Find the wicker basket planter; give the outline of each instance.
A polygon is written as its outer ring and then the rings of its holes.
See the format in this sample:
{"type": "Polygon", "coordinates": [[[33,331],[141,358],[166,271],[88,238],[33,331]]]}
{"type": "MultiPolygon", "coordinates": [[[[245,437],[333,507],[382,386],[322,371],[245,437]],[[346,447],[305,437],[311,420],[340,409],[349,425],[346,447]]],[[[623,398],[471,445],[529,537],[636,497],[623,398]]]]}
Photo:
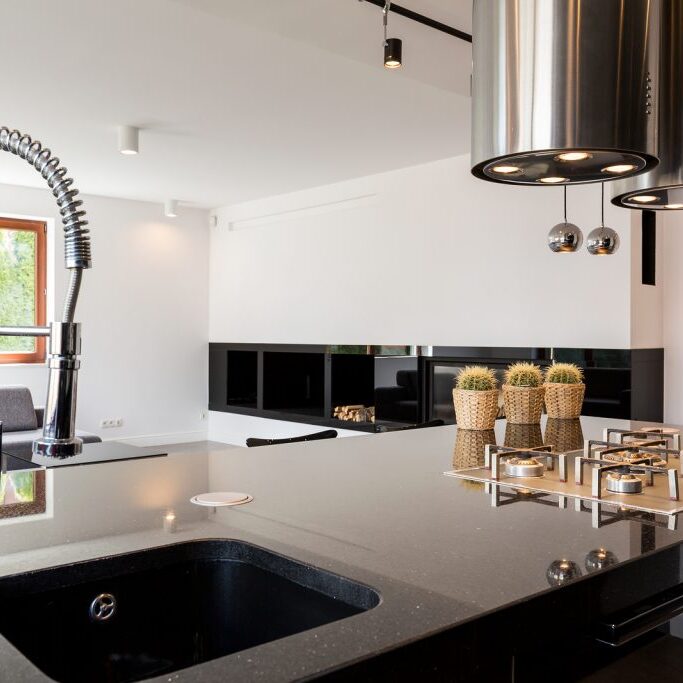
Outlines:
{"type": "Polygon", "coordinates": [[[582,449],[584,440],[580,419],[563,419],[549,418],[546,422],[544,445],[552,445],[559,452],[563,452],[582,449]]]}
{"type": "Polygon", "coordinates": [[[539,424],[543,408],[545,391],[543,386],[537,387],[523,387],[504,384],[502,388],[505,413],[508,423],[517,424],[539,424]]]}
{"type": "Polygon", "coordinates": [[[499,393],[498,389],[477,391],[453,388],[453,397],[456,421],[459,428],[469,430],[490,430],[494,428],[496,418],[498,414],[498,399],[499,393]]]}
{"type": "Polygon", "coordinates": [[[549,383],[545,383],[545,400],[546,410],[549,418],[566,419],[575,419],[580,416],[582,407],[585,390],[585,384],[581,383],[575,384],[549,383]]]}
{"type": "Polygon", "coordinates": [[[489,444],[495,444],[496,439],[494,430],[470,430],[458,428],[456,436],[453,458],[453,465],[454,469],[461,469],[475,467],[482,467],[484,463],[485,446],[489,444]]]}
{"type": "Polygon", "coordinates": [[[543,436],[541,430],[540,424],[514,424],[507,422],[505,434],[504,445],[511,448],[522,449],[535,448],[543,445],[543,436]]]}

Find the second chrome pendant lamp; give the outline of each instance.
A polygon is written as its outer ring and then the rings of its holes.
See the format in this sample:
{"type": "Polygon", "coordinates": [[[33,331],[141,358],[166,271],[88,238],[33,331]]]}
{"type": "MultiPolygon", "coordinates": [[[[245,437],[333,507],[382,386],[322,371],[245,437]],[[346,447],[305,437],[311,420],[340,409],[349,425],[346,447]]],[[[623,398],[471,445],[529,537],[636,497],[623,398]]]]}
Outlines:
{"type": "Polygon", "coordinates": [[[646,54],[649,16],[652,0],[474,0],[473,31],[472,137],[472,173],[482,179],[504,183],[546,185],[598,182],[645,172],[655,167],[658,159],[653,154],[653,121],[644,110],[648,89],[646,54]]]}

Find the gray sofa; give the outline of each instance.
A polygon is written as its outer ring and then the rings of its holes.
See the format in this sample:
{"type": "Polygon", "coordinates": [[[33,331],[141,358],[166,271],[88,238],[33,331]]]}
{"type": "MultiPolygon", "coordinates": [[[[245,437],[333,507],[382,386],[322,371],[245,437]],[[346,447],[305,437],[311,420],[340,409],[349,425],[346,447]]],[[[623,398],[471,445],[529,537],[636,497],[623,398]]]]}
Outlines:
{"type": "MultiPolygon", "coordinates": [[[[42,432],[44,409],[34,407],[30,391],[26,386],[0,386],[0,418],[3,430],[2,445],[3,452],[22,457],[31,456],[32,452],[32,443],[42,432]]],[[[102,438],[93,434],[76,430],[77,435],[86,443],[100,442],[102,438]]]]}

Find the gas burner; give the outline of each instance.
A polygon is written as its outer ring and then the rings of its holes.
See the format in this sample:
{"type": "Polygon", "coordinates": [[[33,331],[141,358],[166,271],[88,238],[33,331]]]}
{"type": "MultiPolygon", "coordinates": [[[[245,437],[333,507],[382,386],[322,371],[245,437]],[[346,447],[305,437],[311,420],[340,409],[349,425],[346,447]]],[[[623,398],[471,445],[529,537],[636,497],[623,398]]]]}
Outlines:
{"type": "Polygon", "coordinates": [[[602,455],[602,459],[607,460],[613,462],[628,463],[629,464],[634,462],[643,460],[642,456],[640,456],[636,453],[627,451],[616,451],[618,452],[613,452],[602,455]]]}
{"type": "Polygon", "coordinates": [[[584,449],[584,458],[599,460],[611,463],[621,463],[631,465],[646,465],[662,469],[669,468],[669,458],[677,459],[681,465],[681,451],[667,447],[671,445],[665,440],[657,441],[626,441],[619,446],[607,441],[600,441],[590,440],[585,442],[584,449]]]}
{"type": "Polygon", "coordinates": [[[516,477],[542,477],[545,469],[545,465],[532,457],[523,458],[519,457],[513,457],[505,461],[505,472],[507,476],[516,477]]]}
{"type": "Polygon", "coordinates": [[[635,430],[627,430],[610,428],[606,428],[603,433],[603,438],[605,442],[614,442],[620,444],[628,443],[631,445],[644,445],[648,442],[653,446],[658,445],[677,450],[681,449],[681,431],[675,428],[650,426],[652,427],[645,427],[635,430]]]}
{"type": "Polygon", "coordinates": [[[552,452],[552,446],[541,446],[523,450],[490,444],[485,447],[485,468],[490,471],[491,478],[496,481],[500,479],[501,464],[504,464],[504,472],[507,477],[516,478],[543,478],[546,471],[554,471],[556,460],[559,464],[559,470],[558,474],[560,481],[566,481],[567,475],[567,454],[552,452]]]}
{"type": "Polygon", "coordinates": [[[648,464],[657,467],[667,467],[667,461],[659,456],[652,454],[644,454],[637,451],[627,451],[623,450],[611,452],[601,451],[597,450],[596,456],[604,460],[611,462],[622,463],[631,465],[640,464],[648,464]]]}
{"type": "Polygon", "coordinates": [[[615,493],[633,494],[642,493],[643,487],[643,479],[631,473],[609,472],[606,476],[606,487],[608,491],[615,493]]]}

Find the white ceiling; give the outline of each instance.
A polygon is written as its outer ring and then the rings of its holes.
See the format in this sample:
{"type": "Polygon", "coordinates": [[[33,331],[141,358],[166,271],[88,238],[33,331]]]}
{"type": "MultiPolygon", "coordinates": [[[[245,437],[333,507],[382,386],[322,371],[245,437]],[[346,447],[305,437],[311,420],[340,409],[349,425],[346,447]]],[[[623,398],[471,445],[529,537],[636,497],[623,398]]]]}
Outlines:
{"type": "MultiPolygon", "coordinates": [[[[193,205],[211,207],[287,192],[459,154],[469,147],[469,80],[471,53],[467,43],[391,14],[390,34],[404,39],[404,69],[389,72],[381,66],[381,8],[353,0],[3,0],[3,15],[11,18],[0,42],[3,88],[1,124],[25,131],[42,140],[61,156],[82,192],[157,201],[172,197],[193,205]],[[116,126],[123,123],[141,126],[141,153],[134,157],[121,156],[116,150],[116,126]]],[[[470,32],[471,0],[403,0],[403,5],[470,32]]],[[[0,182],[42,186],[40,175],[7,153],[0,156],[0,182]]]]}

